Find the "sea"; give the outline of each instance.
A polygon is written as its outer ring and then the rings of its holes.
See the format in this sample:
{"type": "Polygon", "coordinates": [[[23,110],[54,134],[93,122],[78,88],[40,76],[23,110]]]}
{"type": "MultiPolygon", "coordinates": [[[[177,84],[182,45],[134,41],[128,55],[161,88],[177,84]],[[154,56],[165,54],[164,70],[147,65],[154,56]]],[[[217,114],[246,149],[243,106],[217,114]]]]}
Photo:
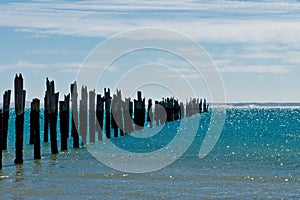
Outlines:
{"type": "MultiPolygon", "coordinates": [[[[300,106],[263,106],[253,105],[231,106],[227,105],[225,121],[222,131],[216,143],[210,152],[204,157],[199,158],[199,151],[207,133],[210,128],[211,112],[202,114],[195,124],[195,117],[186,118],[184,128],[179,120],[165,124],[156,134],[148,138],[141,138],[129,135],[111,140],[113,144],[125,151],[132,152],[142,157],[150,152],[162,149],[172,141],[180,131],[193,136],[192,141],[185,152],[168,165],[160,169],[143,173],[135,173],[112,168],[100,161],[91,153],[90,148],[84,147],[77,149],[72,149],[72,138],[69,139],[69,151],[61,152],[57,155],[51,155],[50,143],[42,143],[42,160],[33,160],[33,146],[29,144],[29,110],[27,109],[25,114],[24,137],[24,164],[16,166],[13,164],[15,151],[14,152],[15,117],[12,109],[9,124],[8,150],[3,152],[3,168],[0,172],[0,199],[154,199],[300,199],[300,106]],[[196,126],[195,135],[191,130],[196,126]]],[[[43,117],[41,113],[41,142],[43,137],[43,117]]],[[[105,139],[95,143],[100,146],[110,141],[105,139]]],[[[151,132],[149,128],[145,128],[144,133],[151,132]]],[[[211,107],[211,111],[219,107],[211,107]]],[[[111,151],[111,157],[116,156],[111,151]]],[[[139,166],[138,160],[134,165],[139,166]]],[[[188,141],[183,139],[182,144],[188,141]]]]}

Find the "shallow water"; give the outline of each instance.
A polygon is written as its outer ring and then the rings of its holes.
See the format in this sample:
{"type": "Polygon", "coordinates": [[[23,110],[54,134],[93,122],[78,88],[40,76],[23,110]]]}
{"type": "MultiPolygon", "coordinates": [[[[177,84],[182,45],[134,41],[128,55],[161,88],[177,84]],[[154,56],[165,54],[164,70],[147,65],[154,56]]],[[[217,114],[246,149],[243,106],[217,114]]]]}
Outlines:
{"type": "MultiPolygon", "coordinates": [[[[209,155],[202,159],[198,158],[198,153],[209,124],[210,118],[209,114],[204,114],[201,118],[197,134],[189,150],[175,162],[167,167],[154,172],[139,174],[124,173],[110,168],[97,161],[86,148],[75,150],[71,148],[72,140],[69,141],[71,151],[61,153],[57,155],[50,155],[50,144],[42,144],[42,154],[43,158],[39,161],[34,161],[32,154],[34,147],[27,145],[29,128],[25,125],[24,152],[25,165],[17,166],[13,165],[14,153],[14,118],[10,118],[9,141],[9,150],[3,153],[3,168],[0,172],[0,199],[30,199],[34,198],[53,199],[183,199],[214,199],[218,198],[239,199],[300,199],[300,107],[290,107],[274,108],[268,107],[246,108],[236,108],[232,107],[227,109],[226,121],[221,135],[216,145],[209,155]]],[[[173,122],[163,128],[160,135],[155,136],[150,139],[137,139],[128,136],[113,140],[115,144],[127,150],[141,153],[161,148],[173,138],[180,122],[173,122]]],[[[189,131],[188,126],[182,131],[189,131]]]]}

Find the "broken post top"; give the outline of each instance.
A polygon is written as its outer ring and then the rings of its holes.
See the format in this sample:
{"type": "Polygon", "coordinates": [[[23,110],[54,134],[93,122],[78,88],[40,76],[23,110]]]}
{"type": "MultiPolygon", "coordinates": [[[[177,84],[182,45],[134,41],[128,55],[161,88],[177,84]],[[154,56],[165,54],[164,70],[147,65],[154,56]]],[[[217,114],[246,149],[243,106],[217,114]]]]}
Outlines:
{"type": "Polygon", "coordinates": [[[21,74],[21,72],[18,77],[17,73],[14,81],[15,97],[15,106],[16,114],[19,115],[23,114],[24,113],[25,103],[25,97],[26,93],[24,89],[23,91],[23,78],[21,74]]]}
{"type": "Polygon", "coordinates": [[[36,98],[32,100],[31,105],[31,110],[35,112],[39,112],[40,110],[40,100],[36,98]]]}
{"type": "Polygon", "coordinates": [[[48,114],[53,114],[57,112],[58,110],[58,106],[59,92],[57,93],[55,93],[55,85],[54,81],[51,81],[49,84],[49,80],[47,77],[46,82],[47,87],[46,96],[46,101],[48,114]]]}
{"type": "Polygon", "coordinates": [[[7,92],[6,90],[3,96],[3,112],[6,113],[4,112],[9,112],[10,104],[11,94],[11,90],[7,90],[7,92]]]}

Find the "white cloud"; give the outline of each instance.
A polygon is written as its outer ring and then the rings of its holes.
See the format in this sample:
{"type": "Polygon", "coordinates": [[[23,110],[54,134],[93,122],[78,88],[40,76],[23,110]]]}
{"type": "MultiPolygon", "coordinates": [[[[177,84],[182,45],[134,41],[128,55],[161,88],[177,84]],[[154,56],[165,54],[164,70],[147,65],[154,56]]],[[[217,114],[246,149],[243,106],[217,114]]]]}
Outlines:
{"type": "Polygon", "coordinates": [[[254,66],[228,66],[219,68],[219,69],[222,73],[233,72],[242,72],[249,73],[247,72],[258,73],[271,73],[276,74],[281,73],[285,73],[289,72],[289,69],[286,68],[281,66],[258,66],[252,65],[254,66]]]}
{"type": "Polygon", "coordinates": [[[0,67],[0,71],[8,70],[13,69],[22,69],[26,68],[35,69],[47,68],[48,66],[45,64],[39,64],[33,63],[26,61],[19,61],[14,64],[1,64],[0,67]]]}
{"type": "Polygon", "coordinates": [[[43,36],[51,34],[57,34],[81,36],[98,36],[107,37],[118,32],[139,27],[158,27],[174,29],[182,32],[200,41],[211,42],[267,42],[300,43],[300,22],[294,17],[300,9],[300,4],[292,1],[260,2],[228,1],[217,1],[208,3],[204,1],[155,1],[83,1],[68,3],[61,1],[59,3],[46,1],[42,2],[26,3],[23,2],[2,4],[0,7],[0,26],[6,26],[20,28],[20,30],[32,32],[37,36],[43,36]],[[280,19],[277,14],[289,13],[288,17],[280,19]],[[205,16],[201,11],[208,11],[211,13],[210,17],[205,16]],[[242,18],[243,14],[248,14],[247,19],[242,18]],[[224,13],[230,16],[224,19],[224,13]]]}
{"type": "Polygon", "coordinates": [[[36,70],[40,70],[52,68],[55,68],[61,71],[69,72],[73,72],[73,73],[77,72],[81,65],[81,63],[74,62],[68,63],[56,63],[52,64],[36,63],[31,62],[27,61],[18,61],[18,62],[11,64],[1,64],[0,67],[0,71],[11,70],[29,69],[36,70]]]}

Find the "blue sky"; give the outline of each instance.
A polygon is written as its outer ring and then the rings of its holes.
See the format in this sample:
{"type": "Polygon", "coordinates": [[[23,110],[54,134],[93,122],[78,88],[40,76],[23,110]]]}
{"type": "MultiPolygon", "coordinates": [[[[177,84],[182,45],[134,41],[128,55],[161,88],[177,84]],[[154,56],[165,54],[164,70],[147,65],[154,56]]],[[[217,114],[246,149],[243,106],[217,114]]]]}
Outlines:
{"type": "MultiPolygon", "coordinates": [[[[64,94],[69,93],[69,85],[75,78],[78,70],[91,50],[101,42],[114,34],[136,28],[147,27],[159,27],[175,30],[192,38],[202,45],[217,66],[224,82],[228,102],[300,102],[299,80],[300,74],[300,3],[296,1],[198,1],[187,1],[175,0],[171,1],[147,0],[130,1],[126,0],[106,1],[98,0],[82,1],[61,0],[55,1],[48,0],[32,1],[9,1],[0,2],[0,81],[0,92],[13,88],[13,79],[16,73],[22,72],[25,79],[25,87],[27,91],[27,100],[37,97],[43,97],[46,77],[56,80],[57,90],[64,94]]],[[[192,71],[184,70],[185,66],[178,60],[164,54],[159,57],[144,53],[142,60],[148,59],[178,67],[191,82],[203,85],[203,80],[195,78],[192,71]]],[[[113,76],[123,72],[116,70],[111,70],[105,86],[113,85],[113,76]]],[[[154,96],[156,90],[149,87],[148,96],[154,96]]],[[[203,96],[208,96],[207,90],[203,89],[203,96]]],[[[128,59],[122,63],[129,65],[128,59]]]]}

